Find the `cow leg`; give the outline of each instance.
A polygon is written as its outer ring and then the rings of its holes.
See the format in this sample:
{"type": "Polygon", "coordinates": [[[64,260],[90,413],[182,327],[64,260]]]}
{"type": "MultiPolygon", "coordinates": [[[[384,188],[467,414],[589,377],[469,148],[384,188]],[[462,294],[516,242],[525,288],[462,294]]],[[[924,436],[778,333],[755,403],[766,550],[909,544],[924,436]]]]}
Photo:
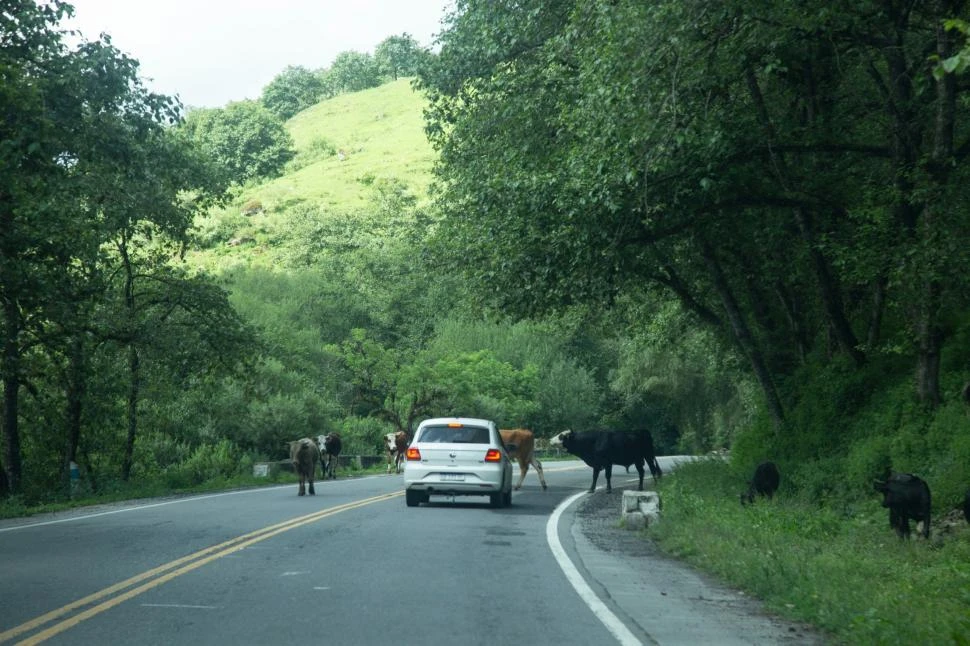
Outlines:
{"type": "Polygon", "coordinates": [[[538,459],[533,458],[531,464],[535,469],[539,478],[543,490],[547,490],[547,485],[545,480],[543,471],[541,463],[538,459]]]}
{"type": "Polygon", "coordinates": [[[308,489],[309,495],[315,495],[314,482],[312,476],[309,480],[308,489]]]}
{"type": "Polygon", "coordinates": [[[518,483],[514,487],[515,490],[519,490],[523,483],[527,473],[529,464],[527,462],[519,461],[520,471],[520,477],[518,483]]]}
{"type": "Polygon", "coordinates": [[[595,491],[598,478],[600,470],[600,467],[593,467],[593,478],[591,486],[588,493],[592,493],[595,491]]]}
{"type": "Polygon", "coordinates": [[[303,496],[306,494],[305,489],[305,483],[304,478],[300,475],[299,484],[298,496],[303,496]]]}
{"type": "Polygon", "coordinates": [[[612,471],[612,464],[608,464],[604,467],[604,471],[607,484],[606,488],[606,492],[609,493],[612,491],[611,481],[612,471]]]}
{"type": "Polygon", "coordinates": [[[643,482],[645,474],[644,466],[642,462],[637,462],[635,466],[638,472],[639,480],[638,490],[643,491],[643,482]]]}

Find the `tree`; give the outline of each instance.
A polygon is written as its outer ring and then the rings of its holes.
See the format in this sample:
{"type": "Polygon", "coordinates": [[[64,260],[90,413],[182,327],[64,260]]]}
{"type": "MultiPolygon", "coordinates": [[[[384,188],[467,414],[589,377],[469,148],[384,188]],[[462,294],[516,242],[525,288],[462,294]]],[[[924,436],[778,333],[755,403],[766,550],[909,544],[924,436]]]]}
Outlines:
{"type": "Polygon", "coordinates": [[[261,104],[280,119],[284,121],[305,109],[314,105],[322,98],[324,87],[320,74],[312,71],[302,66],[288,66],[279,74],[263,89],[260,99],[261,104]]]}
{"type": "Polygon", "coordinates": [[[356,92],[380,85],[380,71],[374,57],[368,54],[350,50],[339,53],[324,74],[323,82],[328,91],[334,95],[345,92],[356,92]]]}
{"type": "Polygon", "coordinates": [[[225,108],[191,110],[187,115],[181,130],[190,141],[222,166],[229,180],[241,184],[251,180],[276,177],[281,173],[286,163],[295,156],[292,138],[278,117],[255,101],[242,101],[228,104],[225,108]]]}
{"type": "Polygon", "coordinates": [[[722,340],[730,340],[747,359],[778,429],[785,424],[785,403],[778,386],[807,355],[831,350],[860,367],[882,337],[883,311],[910,311],[909,347],[920,366],[920,399],[934,403],[945,308],[965,304],[966,280],[945,281],[965,259],[962,197],[955,189],[967,146],[952,139],[965,112],[954,101],[958,88],[947,81],[913,83],[911,69],[931,73],[930,50],[948,61],[954,49],[934,26],[957,6],[945,2],[909,10],[890,4],[869,14],[857,7],[834,11],[820,1],[794,9],[782,2],[756,6],[743,0],[702,4],[537,0],[521,3],[459,2],[440,40],[441,52],[419,78],[430,99],[428,131],[440,152],[438,204],[444,214],[439,254],[452,256],[497,307],[528,317],[579,303],[606,306],[632,294],[676,299],[722,340]],[[883,100],[873,114],[873,96],[883,100]]]}
{"type": "MultiPolygon", "coordinates": [[[[171,137],[167,127],[178,120],[180,106],[172,99],[147,92],[137,78],[138,63],[117,51],[106,38],[68,49],[55,25],[69,9],[59,1],[40,7],[25,1],[2,12],[4,47],[0,48],[0,65],[5,79],[0,95],[4,114],[0,170],[0,291],[3,350],[0,367],[4,388],[3,421],[4,467],[10,492],[18,493],[22,483],[18,397],[25,378],[23,359],[28,349],[39,348],[63,352],[74,376],[67,380],[70,425],[76,424],[84,374],[84,334],[90,331],[90,300],[102,285],[98,268],[105,245],[119,228],[134,229],[134,222],[151,222],[156,232],[175,236],[185,233],[195,209],[207,203],[203,193],[219,190],[182,143],[171,137]],[[197,200],[185,200],[187,190],[198,189],[197,200]]],[[[65,443],[66,457],[71,460],[77,445],[74,426],[65,443]]]]}
{"type": "Polygon", "coordinates": [[[374,60],[381,74],[395,80],[403,76],[414,76],[430,54],[420,47],[417,42],[411,35],[405,33],[399,36],[391,36],[382,41],[375,49],[374,60]]]}

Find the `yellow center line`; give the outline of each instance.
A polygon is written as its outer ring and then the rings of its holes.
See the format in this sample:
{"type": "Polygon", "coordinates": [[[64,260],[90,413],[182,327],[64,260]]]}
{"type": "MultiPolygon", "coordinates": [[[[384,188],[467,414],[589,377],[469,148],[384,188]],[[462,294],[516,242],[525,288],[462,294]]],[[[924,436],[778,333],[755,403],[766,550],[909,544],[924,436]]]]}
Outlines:
{"type": "Polygon", "coordinates": [[[256,530],[167,563],[130,578],[68,604],[8,630],[0,634],[0,643],[41,626],[81,607],[95,602],[152,577],[158,577],[61,622],[19,643],[24,644],[37,644],[85,620],[155,587],[213,561],[284,532],[339,513],[404,495],[399,491],[329,508],[256,530]],[[175,568],[180,568],[166,574],[159,575],[175,568]]]}

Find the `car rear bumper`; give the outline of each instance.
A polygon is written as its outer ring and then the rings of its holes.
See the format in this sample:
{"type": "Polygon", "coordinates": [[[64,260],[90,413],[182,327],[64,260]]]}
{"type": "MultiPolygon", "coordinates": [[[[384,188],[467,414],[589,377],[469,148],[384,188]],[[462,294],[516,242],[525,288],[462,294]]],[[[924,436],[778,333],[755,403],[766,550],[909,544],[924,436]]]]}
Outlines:
{"type": "Polygon", "coordinates": [[[410,476],[405,472],[405,489],[431,494],[448,495],[485,495],[502,492],[506,489],[502,472],[497,470],[477,473],[470,472],[464,473],[447,472],[443,473],[431,470],[415,473],[410,476]],[[461,476],[463,481],[457,481],[453,478],[461,476]]]}

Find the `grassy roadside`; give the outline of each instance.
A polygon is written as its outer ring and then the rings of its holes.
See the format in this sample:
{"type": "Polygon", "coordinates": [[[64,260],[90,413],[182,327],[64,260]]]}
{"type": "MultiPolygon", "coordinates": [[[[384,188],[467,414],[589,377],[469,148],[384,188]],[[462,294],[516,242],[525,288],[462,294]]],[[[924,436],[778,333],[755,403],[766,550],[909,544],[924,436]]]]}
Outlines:
{"type": "Polygon", "coordinates": [[[899,541],[889,527],[887,511],[879,506],[878,495],[871,501],[836,509],[782,495],[743,508],[737,498],[742,486],[725,463],[712,460],[684,465],[659,485],[663,504],[663,520],[649,530],[649,536],[665,551],[761,599],[779,615],[813,624],[828,633],[840,644],[970,644],[970,529],[965,522],[948,527],[934,522],[931,540],[899,541]]]}

